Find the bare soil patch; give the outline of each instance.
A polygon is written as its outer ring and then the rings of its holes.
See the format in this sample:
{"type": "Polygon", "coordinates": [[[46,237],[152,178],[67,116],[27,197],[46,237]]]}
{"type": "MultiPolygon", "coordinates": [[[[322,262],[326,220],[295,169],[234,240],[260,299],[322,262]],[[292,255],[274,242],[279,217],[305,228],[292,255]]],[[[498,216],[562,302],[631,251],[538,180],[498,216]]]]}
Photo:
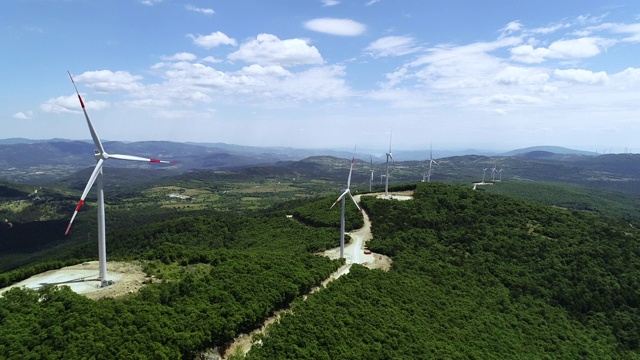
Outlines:
{"type": "Polygon", "coordinates": [[[31,277],[25,280],[6,288],[0,290],[0,294],[14,287],[26,287],[32,289],[37,289],[45,285],[68,286],[75,292],[92,299],[97,299],[105,297],[119,297],[136,292],[144,285],[144,281],[148,278],[139,263],[115,262],[107,262],[107,278],[113,281],[113,284],[105,287],[100,287],[100,281],[97,279],[99,271],[98,261],[92,261],[55,270],[48,271],[31,277]]]}

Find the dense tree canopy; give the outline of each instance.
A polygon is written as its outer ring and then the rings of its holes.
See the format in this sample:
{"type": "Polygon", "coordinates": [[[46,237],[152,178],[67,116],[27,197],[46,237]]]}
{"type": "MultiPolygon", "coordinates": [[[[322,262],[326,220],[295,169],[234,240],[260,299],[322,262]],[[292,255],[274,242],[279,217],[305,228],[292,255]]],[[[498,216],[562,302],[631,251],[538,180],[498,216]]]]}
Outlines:
{"type": "MultiPolygon", "coordinates": [[[[412,201],[393,201],[364,197],[361,204],[370,216],[374,238],[367,247],[394,258],[392,271],[370,270],[354,264],[350,272],[304,300],[301,298],[343,264],[312,254],[338,245],[340,210],[330,209],[331,198],[265,212],[245,213],[198,213],[155,216],[152,212],[144,222],[116,218],[109,234],[109,259],[143,259],[146,272],[162,280],[148,284],[137,293],[118,299],[90,300],[65,288],[46,287],[39,290],[12,289],[0,298],[0,358],[18,359],[125,358],[191,359],[200,350],[210,347],[226,347],[235,336],[259,327],[278,308],[293,307],[262,336],[246,357],[253,359],[290,359],[571,358],[640,358],[640,318],[640,264],[637,231],[598,214],[550,207],[448,185],[419,183],[412,201]]],[[[95,252],[95,245],[74,246],[57,262],[43,262],[0,275],[0,283],[7,284],[33,273],[67,264],[95,252]]],[[[358,228],[363,220],[353,205],[346,216],[351,228],[358,228]]]]}

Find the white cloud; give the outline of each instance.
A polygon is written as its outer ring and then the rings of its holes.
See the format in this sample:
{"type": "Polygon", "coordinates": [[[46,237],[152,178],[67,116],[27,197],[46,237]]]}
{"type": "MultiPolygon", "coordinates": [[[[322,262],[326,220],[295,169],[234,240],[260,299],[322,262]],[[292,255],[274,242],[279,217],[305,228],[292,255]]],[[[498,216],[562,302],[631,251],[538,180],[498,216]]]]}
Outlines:
{"type": "MultiPolygon", "coordinates": [[[[416,72],[407,71],[403,76],[404,80],[412,78],[420,81],[427,86],[440,89],[462,89],[477,88],[493,82],[493,75],[505,68],[504,60],[492,54],[496,50],[519,43],[520,38],[505,37],[492,42],[480,42],[462,46],[444,45],[428,49],[426,55],[421,56],[405,65],[409,69],[417,68],[416,72]]],[[[402,79],[394,75],[396,83],[402,79]]]]}
{"type": "Polygon", "coordinates": [[[495,75],[494,80],[497,84],[508,85],[541,85],[546,83],[549,79],[549,75],[545,72],[539,69],[531,68],[509,66],[495,75]]]}
{"type": "Polygon", "coordinates": [[[326,7],[333,6],[340,4],[340,1],[336,0],[321,0],[322,4],[326,7]]]}
{"type": "MultiPolygon", "coordinates": [[[[56,97],[48,100],[40,106],[44,112],[55,113],[77,113],[81,111],[81,106],[76,95],[56,97]]],[[[108,102],[98,100],[96,101],[87,101],[83,98],[84,103],[87,109],[94,110],[100,110],[109,106],[108,102]]]]}
{"type": "Polygon", "coordinates": [[[510,50],[511,54],[511,59],[519,62],[526,63],[540,63],[546,60],[544,59],[549,56],[550,50],[543,48],[535,48],[530,45],[522,45],[514,47],[510,50]]]}
{"type": "Polygon", "coordinates": [[[360,35],[365,32],[366,28],[365,25],[350,19],[324,18],[318,18],[304,22],[304,27],[310,30],[333,35],[344,36],[355,36],[360,35]]]}
{"type": "Polygon", "coordinates": [[[610,30],[615,33],[629,34],[629,36],[621,40],[628,42],[640,42],[640,23],[635,23],[633,24],[616,24],[611,26],[610,30]]]}
{"type": "Polygon", "coordinates": [[[613,75],[615,77],[625,81],[626,82],[636,82],[640,83],[640,68],[634,68],[630,67],[618,73],[613,75]]]}
{"type": "Polygon", "coordinates": [[[188,36],[193,40],[196,45],[206,49],[208,49],[222,45],[226,45],[237,46],[237,41],[234,39],[229,37],[225,34],[219,31],[215,31],[208,35],[195,35],[189,34],[188,36]]]}
{"type": "Polygon", "coordinates": [[[33,112],[31,111],[27,111],[23,112],[19,112],[13,115],[12,117],[15,119],[25,120],[32,119],[33,115],[33,112]]]}
{"type": "Polygon", "coordinates": [[[164,0],[140,0],[140,3],[144,5],[151,6],[155,5],[156,4],[160,3],[164,0]]]}
{"type": "Polygon", "coordinates": [[[536,28],[531,30],[532,33],[539,34],[550,34],[559,30],[570,27],[570,24],[555,24],[557,25],[553,25],[546,27],[542,27],[536,28]]]}
{"type": "Polygon", "coordinates": [[[469,100],[469,104],[474,105],[527,105],[538,104],[543,103],[541,99],[534,97],[525,95],[511,94],[507,94],[501,93],[489,96],[475,97],[469,100]]]}
{"type": "Polygon", "coordinates": [[[197,59],[197,56],[191,53],[183,52],[179,53],[177,53],[171,56],[162,56],[161,59],[167,61],[193,61],[197,59]]]}
{"type": "Polygon", "coordinates": [[[548,48],[551,52],[550,56],[556,58],[568,59],[579,58],[592,57],[599,54],[601,52],[601,48],[606,48],[609,42],[605,39],[592,37],[581,38],[568,40],[560,40],[553,43],[548,48]]]}
{"type": "Polygon", "coordinates": [[[376,3],[380,2],[380,0],[371,0],[369,1],[364,5],[369,6],[370,6],[376,3]]]}
{"type": "Polygon", "coordinates": [[[376,40],[369,44],[365,50],[366,52],[375,57],[401,56],[413,53],[421,49],[415,44],[415,38],[408,36],[388,36],[376,40]]]}
{"type": "Polygon", "coordinates": [[[200,60],[203,62],[215,63],[219,63],[224,61],[223,60],[215,58],[216,57],[210,56],[208,56],[200,60]]]}
{"type": "Polygon", "coordinates": [[[289,71],[280,66],[276,65],[263,66],[255,64],[243,68],[240,72],[247,75],[258,76],[256,77],[265,76],[271,76],[282,77],[292,75],[289,71]]]}
{"type": "Polygon", "coordinates": [[[346,85],[344,67],[335,65],[333,66],[327,66],[315,67],[296,74],[292,76],[283,77],[281,82],[275,83],[272,87],[272,93],[282,96],[289,97],[298,100],[302,100],[306,101],[311,100],[343,99],[352,95],[350,88],[346,85]]]}
{"type": "Polygon", "coordinates": [[[78,82],[83,82],[87,84],[87,87],[92,88],[100,92],[111,92],[124,90],[127,91],[135,91],[140,89],[144,86],[137,81],[143,78],[140,76],[133,75],[125,71],[119,71],[113,72],[109,70],[101,70],[97,71],[88,71],[74,78],[78,82]]]}
{"type": "Polygon", "coordinates": [[[520,21],[513,21],[509,23],[500,31],[501,33],[501,37],[507,36],[512,34],[515,32],[521,31],[524,27],[520,21]]]}
{"type": "Polygon", "coordinates": [[[256,38],[243,43],[237,51],[228,55],[229,60],[237,60],[264,65],[280,65],[285,66],[300,65],[321,64],[325,62],[315,46],[309,46],[304,40],[296,38],[292,39],[281,40],[274,35],[268,34],[259,34],[256,38]]]}
{"type": "Polygon", "coordinates": [[[588,70],[580,69],[570,69],[564,70],[556,69],[553,74],[558,78],[562,80],[574,83],[583,84],[595,85],[607,83],[609,79],[607,75],[604,71],[598,72],[596,73],[588,70]]]}
{"type": "Polygon", "coordinates": [[[592,57],[600,54],[602,50],[615,43],[615,41],[596,37],[584,37],[580,38],[565,40],[559,40],[554,42],[547,48],[540,47],[536,48],[530,45],[523,45],[515,47],[511,49],[511,57],[513,60],[525,63],[540,63],[550,58],[557,59],[571,59],[592,57]]]}
{"type": "Polygon", "coordinates": [[[206,15],[210,15],[215,14],[215,11],[213,9],[207,8],[202,8],[196,7],[192,5],[186,5],[185,8],[189,11],[198,12],[206,15]]]}

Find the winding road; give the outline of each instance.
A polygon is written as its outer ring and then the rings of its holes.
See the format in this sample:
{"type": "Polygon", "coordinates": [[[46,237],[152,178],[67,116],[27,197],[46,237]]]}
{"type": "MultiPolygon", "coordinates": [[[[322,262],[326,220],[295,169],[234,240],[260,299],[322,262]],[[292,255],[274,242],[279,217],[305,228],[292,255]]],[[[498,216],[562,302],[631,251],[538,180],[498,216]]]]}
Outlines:
{"type": "MultiPolygon", "coordinates": [[[[366,212],[362,211],[364,225],[359,229],[346,233],[352,240],[345,246],[344,253],[346,263],[324,280],[321,285],[312,289],[310,294],[320,290],[328,285],[327,284],[343,275],[348,274],[350,269],[353,264],[360,264],[371,269],[380,269],[388,271],[391,265],[391,259],[386,256],[374,253],[366,254],[364,252],[366,242],[372,239],[371,226],[370,220],[366,212]]],[[[269,325],[277,321],[284,312],[291,311],[287,308],[279,311],[265,321],[260,329],[255,330],[249,334],[242,334],[236,338],[222,356],[222,359],[227,359],[232,355],[241,353],[246,354],[250,349],[252,345],[252,339],[255,335],[263,333],[269,325]]],[[[320,253],[319,255],[325,256],[331,259],[339,259],[340,248],[338,247],[320,253]]],[[[353,197],[359,203],[362,195],[357,195],[353,197]]],[[[305,300],[308,294],[303,297],[305,300]]]]}

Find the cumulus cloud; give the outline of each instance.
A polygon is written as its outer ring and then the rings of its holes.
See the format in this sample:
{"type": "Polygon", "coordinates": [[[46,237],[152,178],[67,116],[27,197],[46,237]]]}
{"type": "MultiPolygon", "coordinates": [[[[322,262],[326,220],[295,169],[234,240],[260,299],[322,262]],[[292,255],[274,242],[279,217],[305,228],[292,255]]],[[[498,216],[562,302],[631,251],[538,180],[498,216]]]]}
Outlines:
{"type": "Polygon", "coordinates": [[[204,8],[196,7],[192,5],[186,5],[185,8],[189,11],[198,12],[206,15],[210,15],[215,14],[215,11],[212,9],[208,8],[204,8]]]}
{"type": "Polygon", "coordinates": [[[332,35],[345,36],[355,36],[360,35],[365,32],[366,28],[365,25],[350,19],[324,18],[318,18],[304,22],[304,27],[310,30],[332,35]]]}
{"type": "Polygon", "coordinates": [[[135,91],[143,88],[142,84],[138,82],[143,77],[130,74],[129,72],[123,71],[119,71],[113,72],[109,70],[101,70],[97,71],[88,71],[74,78],[78,82],[82,82],[86,83],[86,86],[100,92],[129,91],[135,91]]]}
{"type": "Polygon", "coordinates": [[[509,66],[495,75],[494,81],[499,84],[506,85],[541,85],[546,83],[549,79],[549,75],[544,71],[534,68],[530,68],[511,66],[509,66]]]}
{"type": "Polygon", "coordinates": [[[161,56],[162,60],[169,61],[193,61],[197,59],[197,56],[191,53],[183,52],[179,53],[177,53],[171,56],[161,56]]]}
{"type": "Polygon", "coordinates": [[[596,37],[584,37],[573,39],[556,41],[550,44],[548,48],[535,48],[530,45],[523,45],[515,47],[511,49],[511,57],[513,60],[525,63],[540,63],[550,58],[557,59],[571,59],[592,57],[600,54],[602,50],[613,44],[613,40],[596,37]]]}
{"type": "MultiPolygon", "coordinates": [[[[77,113],[81,111],[81,107],[78,100],[77,96],[75,94],[68,96],[63,96],[50,99],[41,104],[41,108],[44,112],[55,113],[77,113]]],[[[83,98],[86,108],[92,110],[100,110],[105,108],[109,106],[109,103],[104,101],[87,101],[83,98]]]]}
{"type": "Polygon", "coordinates": [[[511,55],[511,59],[519,62],[531,64],[532,63],[540,63],[544,61],[551,54],[550,50],[543,48],[535,48],[530,45],[522,45],[514,47],[510,51],[511,55]]]}
{"type": "Polygon", "coordinates": [[[263,66],[255,64],[251,65],[243,68],[240,72],[244,74],[255,76],[274,76],[279,77],[290,76],[291,72],[280,66],[276,65],[263,66]]]}
{"type": "Polygon", "coordinates": [[[229,37],[225,34],[219,31],[217,31],[207,35],[197,35],[189,34],[188,36],[193,40],[196,45],[206,49],[208,49],[222,45],[226,45],[237,46],[237,41],[234,39],[229,37]]]}
{"type": "Polygon", "coordinates": [[[26,112],[21,112],[15,113],[12,117],[15,119],[25,120],[32,119],[33,115],[33,112],[31,111],[24,111],[26,112]]]}
{"type": "Polygon", "coordinates": [[[415,38],[408,36],[387,36],[374,41],[365,48],[366,52],[375,57],[401,56],[413,53],[420,49],[415,43],[415,38]]]}
{"type": "Polygon", "coordinates": [[[588,70],[580,69],[570,69],[564,70],[556,69],[553,74],[558,78],[562,80],[574,83],[583,84],[595,85],[602,84],[608,82],[608,77],[605,71],[597,72],[593,72],[588,70]]]}
{"type": "Polygon", "coordinates": [[[219,63],[223,61],[223,60],[215,58],[216,57],[211,56],[207,56],[207,57],[201,59],[202,62],[217,63],[219,63]]]}
{"type": "Polygon", "coordinates": [[[262,65],[277,65],[286,66],[301,65],[320,64],[325,63],[316,47],[308,45],[306,41],[298,38],[281,40],[276,36],[269,34],[260,34],[254,39],[248,41],[242,44],[237,51],[228,55],[229,60],[239,60],[250,63],[254,63],[262,65]]]}

